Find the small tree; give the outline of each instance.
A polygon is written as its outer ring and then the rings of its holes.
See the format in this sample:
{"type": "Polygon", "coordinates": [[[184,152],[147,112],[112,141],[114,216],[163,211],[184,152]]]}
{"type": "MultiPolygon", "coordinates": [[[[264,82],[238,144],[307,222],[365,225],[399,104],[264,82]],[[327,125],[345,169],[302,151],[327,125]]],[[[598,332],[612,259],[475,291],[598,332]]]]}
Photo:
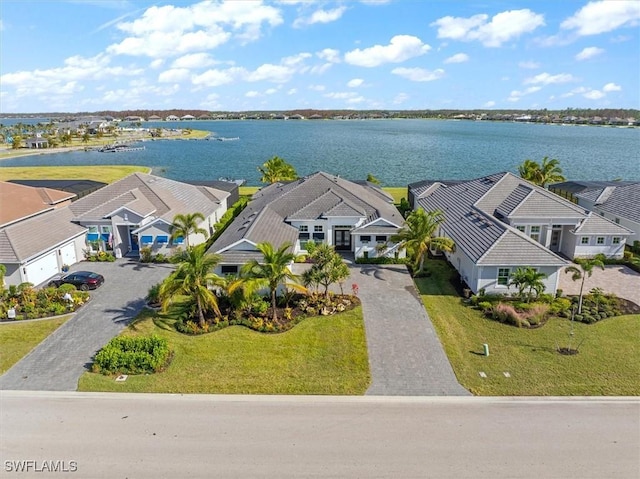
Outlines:
{"type": "Polygon", "coordinates": [[[565,273],[572,273],[572,280],[575,281],[581,280],[579,296],[578,315],[582,313],[583,292],[585,279],[592,276],[594,267],[598,267],[603,270],[605,269],[604,264],[604,260],[607,258],[602,254],[598,254],[592,258],[582,259],[576,259],[575,262],[578,266],[570,266],[565,269],[565,273]]]}
{"type": "Polygon", "coordinates": [[[562,170],[557,159],[549,159],[548,157],[544,157],[541,164],[527,158],[518,168],[520,176],[524,179],[544,188],[549,184],[563,181],[566,179],[562,174],[562,170]]]}
{"type": "Polygon", "coordinates": [[[515,272],[511,275],[510,284],[517,286],[519,296],[529,302],[533,298],[537,296],[544,291],[545,287],[543,280],[548,276],[532,267],[526,267],[524,268],[517,268],[515,272]]]}
{"type": "Polygon", "coordinates": [[[372,183],[378,185],[382,184],[381,183],[379,179],[373,175],[374,174],[369,173],[366,179],[367,182],[372,183]]]}
{"type": "Polygon", "coordinates": [[[294,167],[278,156],[274,156],[260,167],[258,167],[258,171],[262,174],[260,182],[270,184],[282,181],[289,181],[296,180],[298,177],[297,173],[294,167]]]}
{"type": "Polygon", "coordinates": [[[341,256],[335,251],[333,247],[325,243],[322,243],[314,248],[310,256],[313,260],[313,265],[304,274],[305,283],[322,285],[324,288],[324,297],[329,298],[329,286],[335,283],[339,283],[343,281],[349,276],[350,272],[348,267],[344,262],[341,256]]]}
{"type": "Polygon", "coordinates": [[[189,248],[189,235],[200,233],[207,237],[209,233],[204,229],[199,227],[199,225],[204,219],[204,214],[197,212],[190,214],[179,214],[175,216],[172,223],[169,227],[169,231],[172,240],[179,238],[184,238],[186,243],[186,247],[189,248]]]}

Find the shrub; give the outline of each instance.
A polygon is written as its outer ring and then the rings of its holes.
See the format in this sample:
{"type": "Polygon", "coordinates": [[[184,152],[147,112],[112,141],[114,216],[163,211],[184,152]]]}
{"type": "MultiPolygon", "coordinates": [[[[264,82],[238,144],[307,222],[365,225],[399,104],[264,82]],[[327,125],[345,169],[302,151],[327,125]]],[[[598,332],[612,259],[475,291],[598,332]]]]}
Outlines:
{"type": "Polygon", "coordinates": [[[151,262],[152,260],[152,249],[149,247],[144,247],[140,249],[140,262],[147,263],[151,262]]]}
{"type": "Polygon", "coordinates": [[[564,317],[568,317],[570,314],[571,304],[571,300],[566,298],[558,297],[551,303],[550,308],[550,313],[556,316],[564,317]]]}
{"type": "Polygon", "coordinates": [[[167,340],[154,335],[149,337],[138,337],[134,338],[122,337],[113,338],[109,343],[96,354],[93,366],[94,372],[100,372],[104,374],[137,374],[158,372],[167,365],[170,355],[167,340]]]}
{"type": "Polygon", "coordinates": [[[517,312],[513,306],[505,303],[499,303],[493,307],[493,318],[503,323],[511,324],[518,327],[529,327],[530,323],[525,319],[517,312]]]}
{"type": "Polygon", "coordinates": [[[491,302],[485,301],[481,301],[483,302],[478,302],[477,306],[482,312],[486,314],[490,312],[491,312],[493,306],[491,302]]]}
{"type": "Polygon", "coordinates": [[[406,258],[384,257],[371,257],[373,258],[368,257],[368,252],[363,252],[367,255],[356,259],[356,264],[408,264],[409,260],[406,258]]]}
{"type": "Polygon", "coordinates": [[[63,294],[68,292],[71,293],[76,291],[77,289],[75,285],[66,283],[64,284],[63,284],[58,287],[58,291],[63,294]]]}

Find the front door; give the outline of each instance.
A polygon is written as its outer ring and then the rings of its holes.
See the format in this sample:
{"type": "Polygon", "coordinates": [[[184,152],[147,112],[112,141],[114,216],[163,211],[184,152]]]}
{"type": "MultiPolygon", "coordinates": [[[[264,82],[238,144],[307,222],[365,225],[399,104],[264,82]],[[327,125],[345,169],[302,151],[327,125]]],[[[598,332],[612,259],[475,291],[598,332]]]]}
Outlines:
{"type": "Polygon", "coordinates": [[[349,230],[334,230],[334,246],[336,251],[351,251],[351,235],[349,230]]]}
{"type": "Polygon", "coordinates": [[[552,232],[550,245],[550,249],[555,252],[559,251],[560,247],[560,243],[561,235],[562,230],[558,229],[553,229],[552,232]]]}
{"type": "Polygon", "coordinates": [[[130,251],[133,252],[138,252],[139,250],[138,235],[130,232],[136,228],[132,226],[129,227],[130,235],[130,251]]]}

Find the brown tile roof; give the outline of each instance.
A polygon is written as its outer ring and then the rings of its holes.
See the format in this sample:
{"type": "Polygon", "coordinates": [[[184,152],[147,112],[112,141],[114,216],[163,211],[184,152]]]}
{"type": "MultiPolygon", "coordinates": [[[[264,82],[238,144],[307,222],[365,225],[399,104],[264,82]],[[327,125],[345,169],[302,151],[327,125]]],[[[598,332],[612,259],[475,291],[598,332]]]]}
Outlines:
{"type": "Polygon", "coordinates": [[[0,226],[9,224],[44,212],[56,207],[56,205],[69,201],[77,195],[48,188],[26,186],[7,182],[0,182],[0,226]]]}

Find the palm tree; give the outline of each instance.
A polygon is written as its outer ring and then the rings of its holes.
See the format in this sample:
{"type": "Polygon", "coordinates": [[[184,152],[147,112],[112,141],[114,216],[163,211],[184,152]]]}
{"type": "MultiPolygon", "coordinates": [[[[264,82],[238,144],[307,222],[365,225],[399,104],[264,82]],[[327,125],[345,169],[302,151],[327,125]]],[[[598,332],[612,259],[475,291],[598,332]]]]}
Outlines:
{"type": "Polygon", "coordinates": [[[527,158],[518,168],[520,176],[524,179],[544,188],[549,184],[563,181],[566,179],[562,174],[562,170],[557,159],[549,159],[548,157],[544,157],[541,164],[527,158]]]}
{"type": "Polygon", "coordinates": [[[418,209],[411,212],[405,220],[405,225],[401,228],[397,234],[391,237],[391,241],[399,243],[399,248],[406,248],[411,255],[414,256],[414,276],[423,270],[425,256],[430,246],[439,250],[450,252],[454,250],[455,245],[452,239],[435,235],[445,218],[443,212],[439,210],[428,212],[422,209],[418,209]]]}
{"type": "Polygon", "coordinates": [[[526,297],[526,302],[529,302],[533,296],[534,291],[536,297],[545,290],[545,285],[543,281],[547,276],[545,273],[539,272],[534,267],[526,267],[524,268],[517,268],[515,272],[511,275],[510,282],[518,288],[519,296],[522,297],[526,297]],[[523,294],[528,288],[528,294],[523,294]]]}
{"type": "Polygon", "coordinates": [[[178,267],[161,285],[159,295],[162,303],[162,307],[165,312],[171,305],[183,305],[195,300],[198,321],[201,328],[206,326],[205,312],[212,311],[220,315],[217,296],[210,286],[220,286],[224,280],[212,272],[221,259],[219,255],[206,252],[205,244],[184,250],[177,259],[178,267]]]}
{"type": "Polygon", "coordinates": [[[580,259],[576,259],[575,262],[579,267],[575,266],[570,266],[565,269],[565,273],[572,273],[572,280],[575,281],[581,280],[581,284],[580,288],[579,297],[578,314],[581,314],[583,298],[583,291],[585,279],[592,276],[594,267],[598,267],[603,270],[605,269],[604,264],[604,260],[607,258],[602,254],[598,254],[592,258],[580,259]]]}
{"type": "Polygon", "coordinates": [[[241,274],[248,280],[269,288],[270,292],[272,312],[272,318],[274,322],[278,322],[277,311],[277,289],[281,284],[286,287],[291,286],[302,291],[304,288],[297,283],[298,277],[289,269],[289,265],[295,260],[296,254],[287,251],[292,247],[291,243],[285,243],[277,250],[269,243],[260,243],[255,246],[263,255],[263,261],[259,262],[255,259],[244,265],[242,269],[241,274]]]}
{"type": "Polygon", "coordinates": [[[175,216],[172,223],[169,228],[170,237],[172,241],[178,238],[184,238],[186,243],[186,248],[189,249],[189,235],[201,233],[207,238],[208,234],[205,229],[199,227],[200,222],[204,221],[204,214],[197,212],[190,214],[179,214],[175,216]]]}
{"type": "Polygon", "coordinates": [[[289,181],[296,180],[298,177],[297,173],[294,167],[278,156],[274,156],[260,167],[258,169],[262,176],[260,182],[270,184],[282,181],[289,181]]]}

